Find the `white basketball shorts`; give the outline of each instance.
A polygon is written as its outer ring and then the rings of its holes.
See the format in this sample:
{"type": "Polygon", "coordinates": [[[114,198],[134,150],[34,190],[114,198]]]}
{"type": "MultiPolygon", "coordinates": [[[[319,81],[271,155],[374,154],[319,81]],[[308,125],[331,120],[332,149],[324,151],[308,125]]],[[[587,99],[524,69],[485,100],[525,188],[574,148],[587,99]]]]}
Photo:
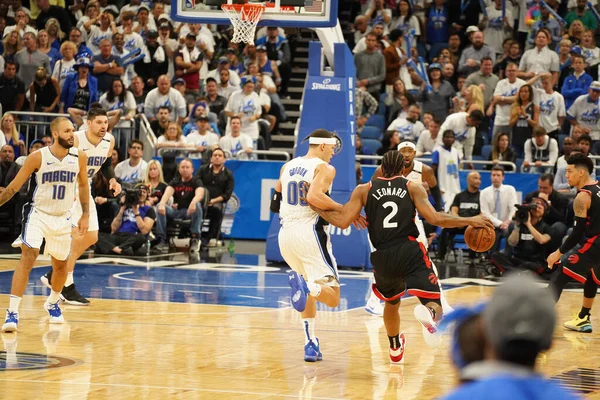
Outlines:
{"type": "Polygon", "coordinates": [[[291,268],[303,276],[307,282],[312,282],[330,286],[339,286],[339,279],[336,261],[331,250],[331,243],[328,235],[322,227],[318,227],[312,224],[302,223],[298,223],[287,227],[282,226],[279,233],[278,239],[280,251],[284,259],[291,268]]]}
{"type": "Polygon", "coordinates": [[[12,244],[13,247],[20,247],[24,245],[30,248],[40,249],[45,238],[46,243],[44,252],[58,260],[65,261],[70,255],[72,238],[71,235],[71,211],[61,215],[52,215],[44,213],[30,206],[24,206],[23,224],[21,234],[12,244]]]}
{"type": "MultiPolygon", "coordinates": [[[[99,231],[99,224],[95,202],[93,197],[90,194],[89,213],[89,226],[88,231],[99,231]]],[[[78,200],[74,201],[71,213],[72,215],[71,223],[73,228],[75,228],[78,226],[78,222],[81,217],[82,213],[81,203],[78,200]]]]}

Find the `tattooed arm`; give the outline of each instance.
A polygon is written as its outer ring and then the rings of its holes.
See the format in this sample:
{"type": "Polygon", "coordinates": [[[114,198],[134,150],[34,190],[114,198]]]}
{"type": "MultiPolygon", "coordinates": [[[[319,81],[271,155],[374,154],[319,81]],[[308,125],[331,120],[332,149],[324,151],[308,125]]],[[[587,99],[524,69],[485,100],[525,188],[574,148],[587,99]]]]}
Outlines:
{"type": "Polygon", "coordinates": [[[33,173],[39,169],[41,164],[41,155],[38,150],[27,157],[23,166],[19,171],[16,176],[13,180],[0,195],[0,206],[1,206],[8,202],[19,190],[27,181],[33,173]]]}
{"type": "Polygon", "coordinates": [[[79,167],[80,167],[77,179],[78,179],[79,200],[80,200],[82,211],[82,216],[78,222],[78,226],[80,235],[84,235],[86,233],[89,226],[89,208],[90,194],[89,183],[87,173],[87,162],[88,164],[87,155],[83,152],[79,150],[79,167]]]}

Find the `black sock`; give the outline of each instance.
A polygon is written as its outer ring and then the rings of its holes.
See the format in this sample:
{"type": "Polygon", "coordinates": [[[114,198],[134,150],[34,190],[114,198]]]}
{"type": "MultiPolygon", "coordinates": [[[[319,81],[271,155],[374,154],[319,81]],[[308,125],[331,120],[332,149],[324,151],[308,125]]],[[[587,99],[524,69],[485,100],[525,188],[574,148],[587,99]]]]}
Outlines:
{"type": "Polygon", "coordinates": [[[401,345],[399,338],[399,334],[395,336],[388,336],[388,337],[390,344],[390,348],[394,349],[398,349],[401,345]]]}
{"type": "Polygon", "coordinates": [[[436,315],[436,311],[432,308],[431,307],[427,307],[430,311],[432,314],[433,320],[435,320],[436,315]]]}
{"type": "Polygon", "coordinates": [[[582,307],[580,312],[578,316],[582,319],[590,315],[590,312],[591,308],[588,308],[582,307]]]}

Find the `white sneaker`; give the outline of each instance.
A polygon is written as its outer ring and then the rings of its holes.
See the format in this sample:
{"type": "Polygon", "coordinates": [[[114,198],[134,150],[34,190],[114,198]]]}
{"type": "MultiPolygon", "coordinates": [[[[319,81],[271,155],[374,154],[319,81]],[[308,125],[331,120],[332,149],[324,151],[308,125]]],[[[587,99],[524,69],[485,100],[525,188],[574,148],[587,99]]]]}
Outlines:
{"type": "Polygon", "coordinates": [[[378,298],[372,293],[368,300],[366,305],[365,308],[366,311],[374,316],[382,317],[383,315],[383,308],[384,302],[382,301],[378,298]]]}
{"type": "Polygon", "coordinates": [[[433,317],[429,309],[425,306],[421,304],[416,306],[414,310],[414,316],[423,326],[430,334],[434,334],[438,332],[438,328],[436,323],[433,319],[433,317]]]}
{"type": "Polygon", "coordinates": [[[61,324],[65,322],[62,312],[58,304],[60,302],[54,303],[50,303],[47,299],[43,306],[48,313],[49,315],[49,322],[52,324],[61,324]]]}
{"type": "Polygon", "coordinates": [[[19,313],[17,312],[11,312],[7,310],[6,315],[5,322],[2,327],[2,332],[6,332],[6,333],[19,331],[18,330],[18,325],[19,313]]]}
{"type": "Polygon", "coordinates": [[[214,239],[210,239],[207,245],[207,247],[217,247],[217,240],[213,238],[214,239]]]}

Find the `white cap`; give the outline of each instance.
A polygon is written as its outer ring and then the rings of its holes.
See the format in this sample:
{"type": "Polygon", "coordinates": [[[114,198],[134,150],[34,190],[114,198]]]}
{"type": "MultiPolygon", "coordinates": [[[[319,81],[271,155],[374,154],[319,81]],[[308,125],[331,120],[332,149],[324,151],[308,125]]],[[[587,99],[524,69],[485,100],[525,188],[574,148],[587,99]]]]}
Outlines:
{"type": "Polygon", "coordinates": [[[471,25],[473,26],[469,26],[466,30],[466,34],[468,34],[474,32],[478,32],[480,31],[478,27],[471,25]]]}

